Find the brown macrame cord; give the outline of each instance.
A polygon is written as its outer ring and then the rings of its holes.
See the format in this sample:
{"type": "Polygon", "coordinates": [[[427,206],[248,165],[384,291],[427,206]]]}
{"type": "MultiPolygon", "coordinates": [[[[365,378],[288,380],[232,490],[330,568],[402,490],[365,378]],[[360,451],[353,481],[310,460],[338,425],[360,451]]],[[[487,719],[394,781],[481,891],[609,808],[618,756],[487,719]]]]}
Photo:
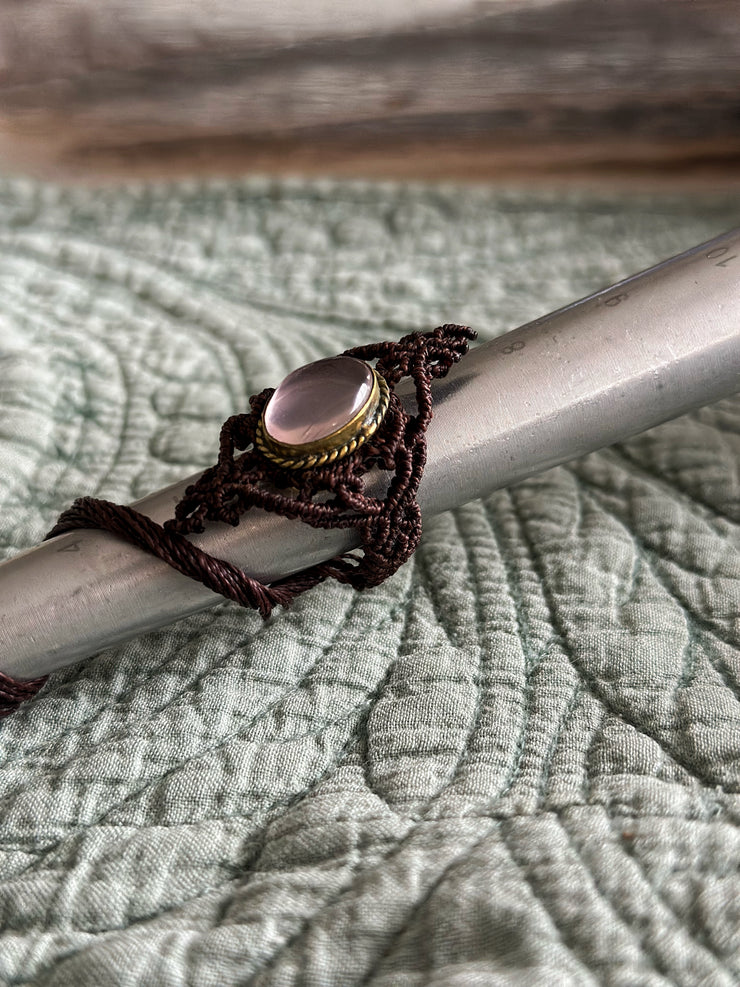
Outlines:
{"type": "MultiPolygon", "coordinates": [[[[251,411],[230,417],[221,428],[219,460],[185,491],[172,519],[161,525],[132,508],[89,497],[80,498],[60,516],[47,539],[81,527],[107,530],[152,554],[221,595],[268,617],[276,605],[287,606],[297,595],[330,577],[359,589],[379,585],[415,552],[421,533],[421,516],[416,497],[426,461],[426,432],[432,417],[431,385],[465,355],[476,332],[465,326],[445,325],[426,333],[415,332],[398,340],[351,348],[343,354],[375,363],[376,371],[386,379],[391,395],[388,410],[378,431],[353,454],[326,466],[302,470],[283,468],[260,453],[255,446],[255,433],[264,408],[274,389],[267,389],[250,399],[251,411]],[[200,550],[186,536],[203,530],[208,522],[218,521],[237,526],[242,515],[254,506],[322,528],[356,528],[361,547],[266,586],[237,567],[200,550]],[[391,474],[385,497],[377,498],[365,493],[364,475],[376,467],[391,474]],[[417,413],[411,416],[403,407],[393,388],[406,376],[414,382],[417,413]]],[[[0,679],[0,715],[5,715],[42,686],[45,679],[24,683],[0,679]]]]}

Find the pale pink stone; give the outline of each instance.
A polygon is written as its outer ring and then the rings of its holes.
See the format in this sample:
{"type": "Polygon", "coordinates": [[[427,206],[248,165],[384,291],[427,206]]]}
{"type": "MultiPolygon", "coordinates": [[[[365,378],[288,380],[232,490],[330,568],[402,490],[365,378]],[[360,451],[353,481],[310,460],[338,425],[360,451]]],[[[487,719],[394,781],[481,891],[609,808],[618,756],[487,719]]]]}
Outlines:
{"type": "Polygon", "coordinates": [[[264,412],[264,425],[267,432],[276,441],[290,445],[297,445],[321,440],[349,422],[368,401],[373,387],[373,374],[371,368],[361,360],[345,356],[338,356],[317,361],[299,368],[287,376],[276,389],[264,412]]]}

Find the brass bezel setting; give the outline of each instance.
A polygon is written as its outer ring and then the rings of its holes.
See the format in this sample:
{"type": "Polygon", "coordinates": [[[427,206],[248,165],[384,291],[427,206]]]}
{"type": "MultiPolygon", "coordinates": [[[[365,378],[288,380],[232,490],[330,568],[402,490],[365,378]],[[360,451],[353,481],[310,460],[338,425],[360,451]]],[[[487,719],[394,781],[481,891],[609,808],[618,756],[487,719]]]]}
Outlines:
{"type": "Polygon", "coordinates": [[[332,463],[354,452],[376,432],[386,414],[390,400],[390,391],[386,380],[371,367],[374,383],[367,401],[352,419],[339,429],[320,440],[308,443],[291,445],[279,442],[269,435],[264,426],[264,410],[256,429],[255,442],[257,449],[268,458],[282,467],[296,470],[313,468],[332,463]]]}

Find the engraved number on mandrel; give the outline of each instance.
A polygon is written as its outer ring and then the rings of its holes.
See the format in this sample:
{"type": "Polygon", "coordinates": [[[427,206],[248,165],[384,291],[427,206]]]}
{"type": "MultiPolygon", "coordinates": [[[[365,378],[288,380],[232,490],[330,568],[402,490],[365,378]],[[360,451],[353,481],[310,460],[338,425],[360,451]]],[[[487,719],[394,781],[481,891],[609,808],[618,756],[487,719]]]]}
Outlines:
{"type": "Polygon", "coordinates": [[[730,251],[728,246],[714,248],[708,252],[707,251],[706,258],[711,261],[717,261],[713,266],[720,267],[726,267],[729,263],[737,258],[737,254],[727,257],[726,254],[730,251]]]}
{"type": "Polygon", "coordinates": [[[63,553],[78,552],[81,550],[80,547],[81,542],[78,540],[69,543],[69,544],[57,549],[57,553],[63,553]]]}

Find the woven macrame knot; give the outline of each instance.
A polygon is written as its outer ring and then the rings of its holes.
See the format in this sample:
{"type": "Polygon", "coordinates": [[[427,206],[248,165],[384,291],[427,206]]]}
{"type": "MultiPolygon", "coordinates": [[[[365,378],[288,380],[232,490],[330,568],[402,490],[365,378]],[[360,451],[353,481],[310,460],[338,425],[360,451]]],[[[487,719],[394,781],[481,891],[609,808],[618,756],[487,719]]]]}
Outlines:
{"type": "Polygon", "coordinates": [[[231,416],[221,428],[218,461],[186,490],[171,519],[162,526],[129,507],[82,497],[63,513],[47,538],[80,527],[102,528],[124,538],[229,599],[257,610],[266,619],[276,605],[287,606],[294,597],[330,577],[359,589],[376,586],[391,575],[414,553],[421,535],[421,515],[416,497],[426,461],[426,432],[432,416],[431,382],[442,377],[464,356],[476,334],[468,327],[446,324],[430,332],[413,332],[400,340],[355,347],[342,354],[375,363],[375,371],[385,379],[390,392],[387,412],[376,432],[351,455],[316,468],[292,469],[279,464],[261,453],[256,442],[258,426],[273,388],[250,397],[250,412],[231,416]],[[212,556],[193,545],[187,535],[203,531],[213,521],[237,526],[243,514],[255,507],[323,529],[355,527],[360,541],[359,549],[265,586],[233,565],[212,556]],[[415,387],[416,414],[407,413],[393,389],[405,377],[410,377],[415,387]],[[375,468],[387,474],[387,490],[384,497],[374,497],[365,491],[365,475],[375,468]]]}

